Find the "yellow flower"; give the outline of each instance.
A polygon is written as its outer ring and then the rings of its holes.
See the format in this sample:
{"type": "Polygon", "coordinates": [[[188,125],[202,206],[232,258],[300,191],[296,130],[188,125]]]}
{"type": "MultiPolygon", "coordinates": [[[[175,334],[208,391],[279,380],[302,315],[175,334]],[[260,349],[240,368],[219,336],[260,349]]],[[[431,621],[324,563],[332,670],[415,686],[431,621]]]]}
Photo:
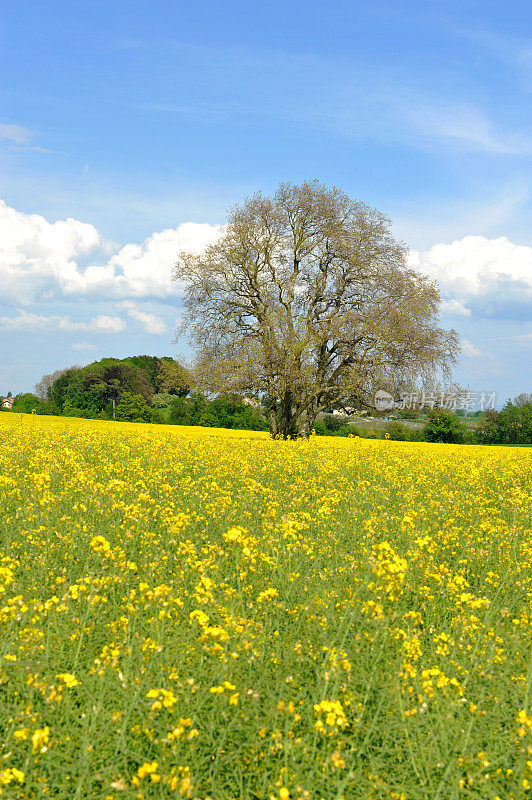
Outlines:
{"type": "Polygon", "coordinates": [[[261,603],[263,602],[272,600],[278,597],[279,595],[278,591],[274,588],[268,588],[260,593],[257,597],[257,603],[261,603]]]}
{"type": "Polygon", "coordinates": [[[159,766],[157,761],[147,762],[137,769],[137,776],[141,779],[149,775],[157,774],[156,773],[159,766]]]}
{"type": "Polygon", "coordinates": [[[41,753],[45,753],[48,749],[47,745],[49,741],[49,727],[47,726],[42,729],[36,729],[32,735],[32,749],[34,754],[41,753]]]}
{"type": "Polygon", "coordinates": [[[80,684],[78,680],[73,674],[68,673],[61,673],[57,675],[57,679],[67,687],[72,688],[80,684]]]}
{"type": "Polygon", "coordinates": [[[93,551],[96,553],[102,554],[106,556],[111,553],[111,548],[109,543],[103,535],[98,535],[91,538],[90,545],[93,551]]]}
{"type": "Polygon", "coordinates": [[[200,626],[200,627],[204,627],[208,625],[209,619],[208,615],[204,612],[202,610],[196,609],[189,614],[189,618],[191,622],[196,620],[200,626]]]}
{"type": "Polygon", "coordinates": [[[347,724],[344,710],[340,701],[335,701],[325,700],[320,703],[314,705],[314,710],[318,718],[315,724],[316,729],[324,733],[331,734],[335,728],[345,728],[347,724]]]}
{"type": "Polygon", "coordinates": [[[177,699],[172,691],[163,689],[153,689],[148,691],[146,698],[151,699],[157,698],[151,705],[150,710],[157,710],[163,708],[172,709],[177,702],[177,699]]]}
{"type": "Polygon", "coordinates": [[[345,760],[341,757],[339,751],[334,751],[331,757],[331,760],[334,767],[338,769],[345,768],[346,764],[345,760]]]}
{"type": "Polygon", "coordinates": [[[13,782],[16,781],[21,784],[24,783],[25,778],[25,774],[20,770],[16,768],[7,768],[0,771],[0,794],[1,792],[1,787],[8,785],[13,782]]]}

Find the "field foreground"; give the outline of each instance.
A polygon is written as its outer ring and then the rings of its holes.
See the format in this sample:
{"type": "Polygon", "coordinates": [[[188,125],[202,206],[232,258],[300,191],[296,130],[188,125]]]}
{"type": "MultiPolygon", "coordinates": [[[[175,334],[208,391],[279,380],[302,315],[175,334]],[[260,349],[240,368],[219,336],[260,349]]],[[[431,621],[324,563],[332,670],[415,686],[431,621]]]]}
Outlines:
{"type": "Polygon", "coordinates": [[[38,417],[0,414],[0,795],[11,798],[180,798],[307,800],[350,798],[515,800],[532,796],[531,643],[532,555],[531,518],[532,450],[323,438],[302,442],[276,442],[262,434],[38,417]]]}

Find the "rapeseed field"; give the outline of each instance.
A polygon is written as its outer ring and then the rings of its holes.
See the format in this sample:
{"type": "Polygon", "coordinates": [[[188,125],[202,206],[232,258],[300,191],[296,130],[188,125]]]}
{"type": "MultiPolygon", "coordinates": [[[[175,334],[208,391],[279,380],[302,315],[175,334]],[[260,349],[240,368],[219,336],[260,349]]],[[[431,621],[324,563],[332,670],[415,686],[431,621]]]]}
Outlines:
{"type": "Polygon", "coordinates": [[[7,798],[128,798],[194,798],[218,800],[337,800],[390,798],[394,800],[519,800],[532,796],[531,634],[532,565],[531,450],[328,438],[297,442],[272,441],[265,434],[0,414],[0,730],[0,795],[7,798]]]}

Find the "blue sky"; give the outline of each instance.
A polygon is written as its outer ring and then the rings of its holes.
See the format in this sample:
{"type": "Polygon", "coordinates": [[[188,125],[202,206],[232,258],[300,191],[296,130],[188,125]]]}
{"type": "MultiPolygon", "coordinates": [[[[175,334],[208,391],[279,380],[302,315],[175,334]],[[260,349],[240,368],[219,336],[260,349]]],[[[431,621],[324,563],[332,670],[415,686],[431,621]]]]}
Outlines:
{"type": "Polygon", "coordinates": [[[168,278],[175,255],[183,246],[200,248],[213,238],[228,206],[258,189],[269,192],[282,180],[317,178],[389,213],[396,233],[412,248],[412,263],[438,281],[444,298],[442,322],[459,330],[465,345],[455,380],[475,391],[498,391],[500,399],[531,389],[532,358],[532,115],[532,9],[529,3],[471,2],[271,2],[267,4],[232,2],[65,2],[21,0],[3,7],[0,23],[0,356],[0,392],[29,390],[44,372],[108,355],[187,353],[185,342],[171,343],[180,297],[168,278]]]}

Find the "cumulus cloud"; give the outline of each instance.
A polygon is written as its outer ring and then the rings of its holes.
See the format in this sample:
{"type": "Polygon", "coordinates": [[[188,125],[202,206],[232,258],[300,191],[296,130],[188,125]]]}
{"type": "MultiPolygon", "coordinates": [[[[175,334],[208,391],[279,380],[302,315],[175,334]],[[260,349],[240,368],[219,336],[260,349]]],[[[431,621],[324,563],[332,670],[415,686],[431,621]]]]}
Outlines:
{"type": "MultiPolygon", "coordinates": [[[[161,319],[140,309],[134,301],[149,300],[171,301],[179,292],[179,286],[172,281],[172,269],[179,251],[186,250],[200,252],[220,235],[221,227],[207,224],[183,223],[177,227],[153,233],[140,244],[128,243],[120,248],[103,238],[93,225],[72,218],[51,222],[39,215],[19,212],[0,201],[0,302],[22,307],[38,301],[66,300],[73,301],[84,299],[129,302],[124,310],[150,333],[162,334],[166,327],[161,319]]],[[[442,314],[461,318],[474,316],[518,318],[529,311],[532,300],[532,247],[515,244],[505,237],[466,236],[451,242],[436,244],[427,250],[410,252],[410,265],[437,281],[443,297],[442,314]]]]}
{"type": "Polygon", "coordinates": [[[79,275],[78,260],[88,255],[97,248],[102,248],[105,244],[94,226],[71,218],[51,223],[40,215],[22,213],[10,208],[0,199],[0,300],[24,304],[40,299],[49,299],[65,290],[77,280],[79,275]]]}
{"type": "Polygon", "coordinates": [[[123,301],[117,305],[117,308],[124,310],[131,318],[140,322],[146,332],[151,334],[158,335],[164,334],[166,330],[166,324],[160,318],[153,314],[141,311],[135,303],[130,301],[123,301]]]}
{"type": "Polygon", "coordinates": [[[410,264],[436,281],[446,302],[443,306],[442,311],[468,316],[472,309],[477,314],[487,316],[506,316],[510,318],[519,313],[519,307],[529,307],[532,302],[532,247],[514,244],[506,236],[491,239],[481,236],[467,236],[449,243],[439,243],[425,251],[411,251],[410,264]]]}
{"type": "Polygon", "coordinates": [[[65,331],[63,332],[84,331],[106,334],[118,333],[126,329],[126,322],[118,316],[100,315],[86,322],[75,321],[69,316],[54,315],[46,316],[36,314],[20,309],[15,317],[4,316],[0,317],[0,328],[10,331],[39,332],[65,331]]]}
{"type": "Polygon", "coordinates": [[[217,238],[221,230],[220,226],[205,224],[189,223],[180,224],[176,229],[169,229],[153,234],[145,240],[143,244],[127,244],[114,256],[109,261],[108,267],[113,270],[117,284],[124,293],[134,297],[156,296],[163,297],[176,292],[176,288],[171,279],[173,266],[180,251],[200,252],[217,238]]]}
{"type": "Polygon", "coordinates": [[[19,212],[0,201],[0,301],[25,305],[41,300],[87,296],[110,299],[154,297],[165,298],[176,294],[177,288],[171,279],[173,265],[179,252],[183,250],[200,251],[219,235],[220,228],[207,224],[184,223],[177,227],[152,234],[141,244],[127,244],[113,254],[116,248],[102,237],[93,225],[70,218],[50,223],[43,216],[19,212]]]}
{"type": "Polygon", "coordinates": [[[471,310],[466,307],[459,301],[455,299],[450,300],[443,300],[441,304],[441,310],[442,314],[449,316],[471,316],[471,310]]]}

